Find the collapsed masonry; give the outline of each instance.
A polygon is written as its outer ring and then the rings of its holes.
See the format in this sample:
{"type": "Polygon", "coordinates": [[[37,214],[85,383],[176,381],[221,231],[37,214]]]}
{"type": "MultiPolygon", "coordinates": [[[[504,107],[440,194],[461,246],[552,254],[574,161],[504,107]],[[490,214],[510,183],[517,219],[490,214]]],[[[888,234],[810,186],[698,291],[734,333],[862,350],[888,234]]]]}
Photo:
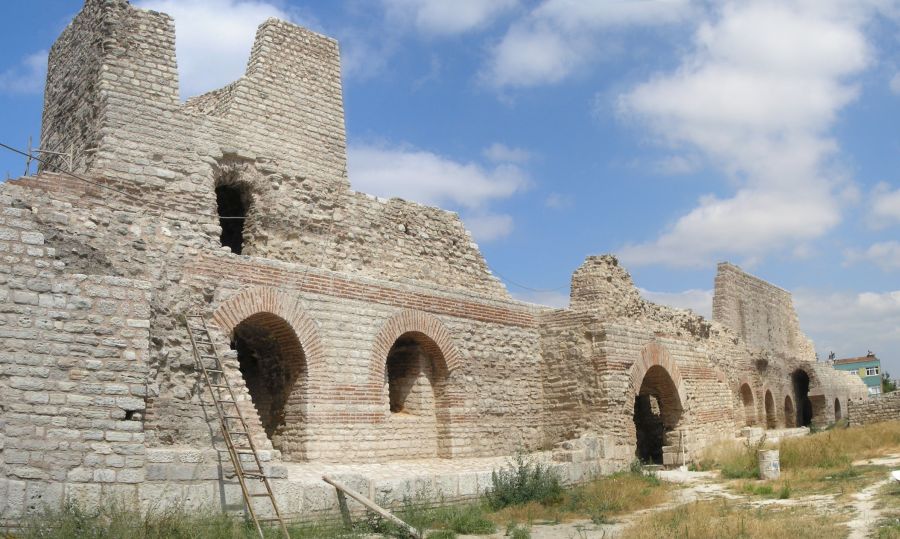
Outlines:
{"type": "MultiPolygon", "coordinates": [[[[338,46],[334,40],[275,19],[260,26],[245,75],[222,89],[180,103],[173,22],[167,15],[133,8],[125,0],[89,0],[50,51],[41,146],[47,150],[75,148],[74,171],[89,183],[58,172],[64,159],[51,157],[40,173],[0,185],[0,516],[10,518],[68,497],[93,503],[110,494],[148,505],[188,497],[225,506],[240,500],[221,453],[221,435],[179,315],[199,311],[211,322],[220,351],[229,350],[226,368],[251,419],[252,436],[265,450],[284,510],[291,515],[329,509],[331,501],[296,502],[297,486],[283,469],[295,462],[380,462],[398,459],[488,457],[549,448],[569,480],[622,468],[636,457],[672,465],[749,424],[769,428],[829,424],[867,395],[857,377],[815,363],[812,343],[801,333],[789,294],[726,263],[718,266],[713,320],[646,302],[613,256],[589,257],[573,276],[570,309],[555,309],[514,301],[489,268],[456,214],[397,199],[381,200],[349,189],[338,46]]],[[[458,478],[448,498],[469,496],[485,486],[458,478]]]]}

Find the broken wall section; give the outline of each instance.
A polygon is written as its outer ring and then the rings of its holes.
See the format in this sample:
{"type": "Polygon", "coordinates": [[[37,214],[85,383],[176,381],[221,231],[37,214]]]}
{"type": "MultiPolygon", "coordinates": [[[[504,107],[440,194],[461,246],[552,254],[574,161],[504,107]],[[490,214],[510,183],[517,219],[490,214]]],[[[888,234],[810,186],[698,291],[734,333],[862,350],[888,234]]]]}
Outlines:
{"type": "Polygon", "coordinates": [[[713,320],[731,328],[754,353],[794,358],[803,361],[815,361],[815,350],[812,342],[801,330],[790,292],[743,271],[737,266],[724,262],[718,265],[713,303],[713,320]]]}
{"type": "Polygon", "coordinates": [[[36,231],[29,210],[10,206],[11,199],[0,195],[0,314],[0,447],[0,517],[7,518],[61,502],[65,497],[98,496],[103,492],[127,497],[137,494],[137,484],[144,480],[143,416],[147,394],[154,389],[147,384],[149,309],[149,283],[122,278],[59,273],[63,265],[54,259],[54,249],[45,245],[43,235],[36,231]]]}

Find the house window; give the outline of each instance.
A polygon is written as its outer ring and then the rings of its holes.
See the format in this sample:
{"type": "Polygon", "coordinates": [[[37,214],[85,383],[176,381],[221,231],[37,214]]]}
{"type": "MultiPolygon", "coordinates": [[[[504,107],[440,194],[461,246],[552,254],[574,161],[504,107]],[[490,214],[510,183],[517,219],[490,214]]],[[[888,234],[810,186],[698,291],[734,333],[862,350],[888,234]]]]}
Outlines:
{"type": "Polygon", "coordinates": [[[881,388],[876,386],[877,387],[870,387],[869,386],[868,391],[870,395],[880,395],[881,393],[881,388]]]}
{"type": "Polygon", "coordinates": [[[878,375],[879,373],[879,369],[878,365],[873,367],[867,367],[866,370],[866,376],[871,376],[878,375]]]}

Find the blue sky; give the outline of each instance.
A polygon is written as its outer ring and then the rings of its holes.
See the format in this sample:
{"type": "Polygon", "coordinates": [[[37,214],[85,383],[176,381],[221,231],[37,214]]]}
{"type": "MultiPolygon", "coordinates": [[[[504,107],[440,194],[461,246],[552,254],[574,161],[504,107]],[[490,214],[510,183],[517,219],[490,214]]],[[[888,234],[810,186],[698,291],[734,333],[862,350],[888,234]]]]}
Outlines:
{"type": "MultiPolygon", "coordinates": [[[[132,3],[172,14],[176,20],[182,94],[185,98],[220,86],[242,75],[256,25],[269,16],[285,18],[341,40],[351,183],[357,190],[402,197],[458,211],[476,237],[488,261],[516,297],[556,305],[566,304],[571,273],[589,254],[617,253],[648,298],[709,314],[716,261],[728,260],[793,292],[803,328],[815,340],[820,354],[861,355],[871,348],[900,376],[900,0],[691,1],[687,0],[359,0],[332,1],[242,0],[137,0],[132,3]]],[[[47,48],[81,6],[75,1],[4,2],[0,9],[5,25],[0,63],[0,141],[20,147],[39,135],[43,78],[47,48]]],[[[0,174],[17,177],[25,170],[22,158],[0,153],[0,174]]]]}

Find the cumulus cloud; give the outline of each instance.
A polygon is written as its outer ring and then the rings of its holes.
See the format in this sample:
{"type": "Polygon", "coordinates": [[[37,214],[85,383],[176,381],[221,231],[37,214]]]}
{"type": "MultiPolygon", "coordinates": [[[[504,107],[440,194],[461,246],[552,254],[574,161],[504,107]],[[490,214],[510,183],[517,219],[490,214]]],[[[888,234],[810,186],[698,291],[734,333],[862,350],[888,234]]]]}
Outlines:
{"type": "Polygon", "coordinates": [[[444,36],[463,33],[487,26],[499,16],[517,6],[519,0],[455,0],[451,2],[446,0],[382,0],[390,19],[413,26],[420,32],[427,35],[444,36]]]}
{"type": "Polygon", "coordinates": [[[870,263],[875,265],[886,271],[896,271],[900,270],[900,242],[896,241],[886,241],[873,244],[863,251],[856,250],[852,250],[846,253],[846,262],[850,264],[857,263],[870,263]]]}
{"type": "Polygon", "coordinates": [[[494,162],[499,162],[523,164],[531,160],[532,156],[530,152],[520,148],[510,147],[501,143],[494,143],[483,152],[485,157],[494,162]]]}
{"type": "Polygon", "coordinates": [[[505,35],[491,48],[489,60],[482,74],[484,81],[495,87],[516,87],[555,83],[564,79],[603,49],[599,42],[604,31],[629,26],[666,24],[681,21],[693,11],[689,0],[646,0],[638,2],[611,2],[607,0],[544,0],[526,15],[511,25],[505,35]]]}
{"type": "Polygon", "coordinates": [[[900,224],[900,188],[894,190],[886,183],[882,182],[877,185],[872,192],[870,205],[868,215],[869,224],[876,229],[886,227],[892,225],[900,224]]]}
{"type": "Polygon", "coordinates": [[[704,266],[725,255],[758,260],[774,250],[788,249],[822,236],[840,222],[843,175],[829,166],[829,160],[839,148],[828,132],[840,110],[857,97],[858,88],[848,80],[868,66],[872,54],[862,30],[866,12],[849,8],[844,12],[828,2],[727,2],[715,19],[701,24],[695,36],[694,47],[675,72],[659,75],[620,96],[618,106],[623,119],[648,127],[665,145],[700,154],[737,188],[732,196],[703,196],[694,209],[674,221],[654,241],[628,245],[619,252],[629,264],[664,264],[672,266],[704,266]]]}
{"type": "Polygon", "coordinates": [[[546,198],[544,202],[546,207],[557,210],[566,209],[574,205],[574,200],[572,196],[558,193],[550,193],[546,198]]]}
{"type": "Polygon", "coordinates": [[[42,50],[24,57],[17,65],[0,72],[0,93],[9,94],[38,94],[42,92],[45,83],[48,51],[42,50]]]}
{"type": "Polygon", "coordinates": [[[900,291],[874,292],[870,291],[857,293],[843,292],[824,293],[812,290],[794,291],[794,301],[803,330],[814,340],[820,357],[825,358],[831,350],[839,357],[850,357],[862,355],[871,350],[879,354],[882,360],[888,360],[890,370],[895,374],[900,374],[900,358],[895,354],[900,348],[900,291]]]}
{"type": "Polygon", "coordinates": [[[508,236],[512,231],[514,227],[514,222],[512,216],[505,214],[476,214],[463,217],[466,227],[477,241],[484,242],[488,242],[508,236]]]}
{"type": "Polygon", "coordinates": [[[900,95],[900,73],[896,73],[891,79],[889,83],[889,86],[892,92],[897,95],[900,95]]]}
{"type": "Polygon", "coordinates": [[[185,98],[201,94],[228,84],[244,74],[258,25],[272,17],[298,22],[293,14],[271,2],[259,0],[141,0],[135,3],[136,7],[164,12],[175,19],[177,56],[179,71],[181,96],[185,98]]]}
{"type": "Polygon", "coordinates": [[[712,315],[713,290],[691,289],[679,292],[658,292],[639,288],[638,290],[643,298],[654,303],[682,309],[689,309],[698,314],[703,316],[708,319],[711,319],[712,315]]]}
{"type": "Polygon", "coordinates": [[[456,161],[432,152],[401,146],[353,145],[348,150],[350,179],[355,189],[385,197],[399,197],[427,205],[461,207],[466,211],[462,217],[478,241],[490,241],[507,235],[513,230],[513,219],[508,215],[491,213],[489,206],[490,202],[510,197],[528,187],[530,182],[524,170],[515,165],[506,163],[487,166],[478,163],[456,161]]]}

